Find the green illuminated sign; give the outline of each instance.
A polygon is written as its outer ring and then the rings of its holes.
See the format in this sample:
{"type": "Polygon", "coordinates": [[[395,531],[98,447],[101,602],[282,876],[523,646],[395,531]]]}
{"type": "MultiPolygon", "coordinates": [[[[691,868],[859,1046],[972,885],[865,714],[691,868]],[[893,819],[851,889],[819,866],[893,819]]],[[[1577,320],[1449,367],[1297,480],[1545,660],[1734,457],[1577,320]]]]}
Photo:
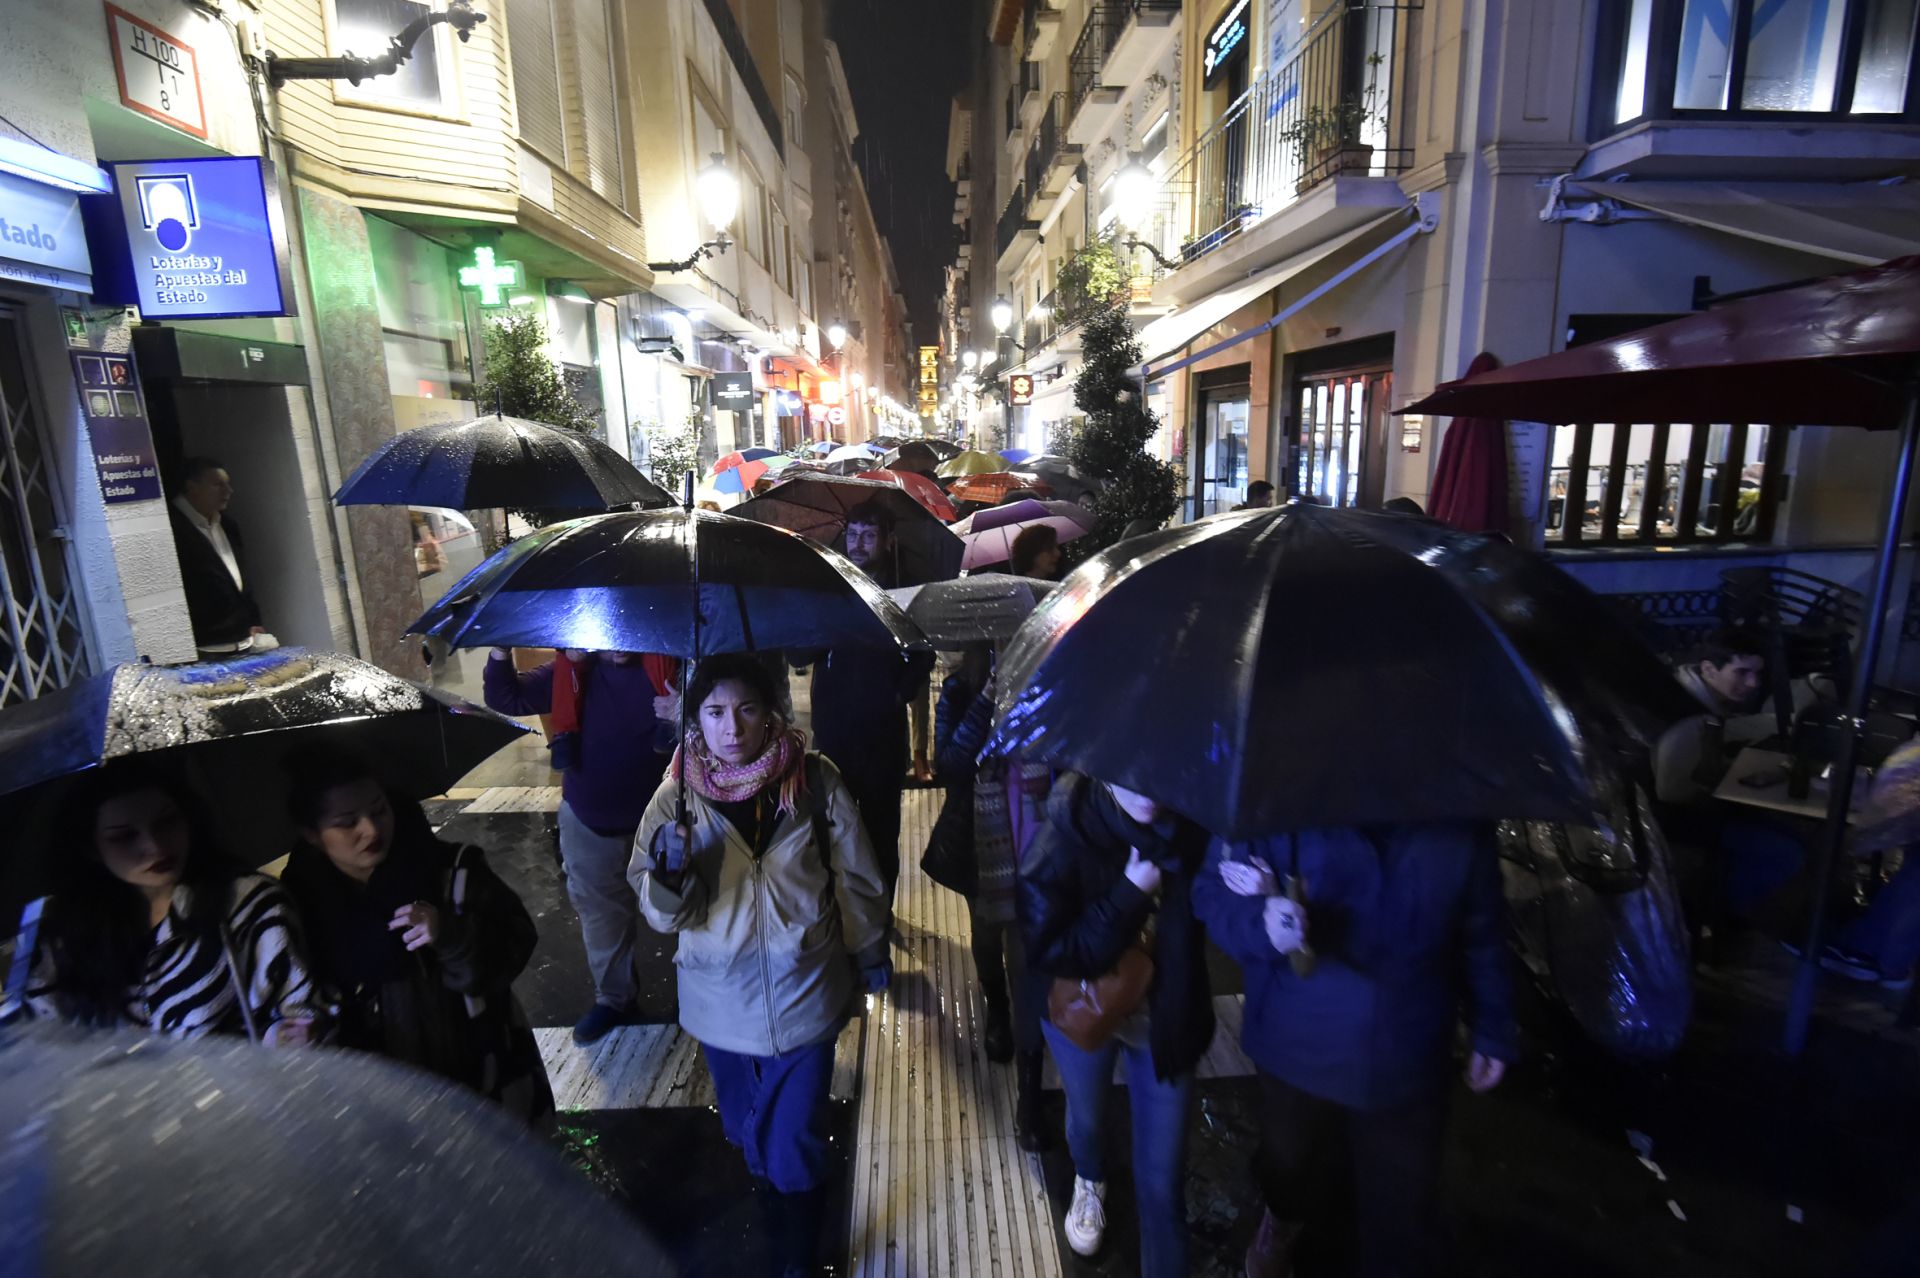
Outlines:
{"type": "Polygon", "coordinates": [[[474,250],[474,265],[459,268],[459,280],[462,288],[477,289],[480,294],[479,303],[484,307],[497,307],[507,305],[509,293],[524,287],[523,265],[517,261],[496,262],[494,249],[482,245],[474,250]]]}

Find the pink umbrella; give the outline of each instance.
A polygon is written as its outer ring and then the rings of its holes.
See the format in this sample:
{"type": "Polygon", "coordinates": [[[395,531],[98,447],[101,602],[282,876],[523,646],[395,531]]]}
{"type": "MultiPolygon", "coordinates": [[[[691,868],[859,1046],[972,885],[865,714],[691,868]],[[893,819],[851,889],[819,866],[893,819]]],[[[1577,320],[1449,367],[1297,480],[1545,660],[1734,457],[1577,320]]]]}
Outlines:
{"type": "Polygon", "coordinates": [[[966,547],[961,568],[968,571],[1011,560],[1013,541],[1028,528],[1044,525],[1053,528],[1062,543],[1084,535],[1091,530],[1095,522],[1092,514],[1076,503],[1027,499],[980,511],[954,525],[952,531],[961,538],[966,547]]]}
{"type": "Polygon", "coordinates": [[[915,472],[880,469],[860,472],[855,478],[889,484],[902,489],[941,520],[950,523],[957,518],[958,513],[951,501],[935,482],[915,472]]]}

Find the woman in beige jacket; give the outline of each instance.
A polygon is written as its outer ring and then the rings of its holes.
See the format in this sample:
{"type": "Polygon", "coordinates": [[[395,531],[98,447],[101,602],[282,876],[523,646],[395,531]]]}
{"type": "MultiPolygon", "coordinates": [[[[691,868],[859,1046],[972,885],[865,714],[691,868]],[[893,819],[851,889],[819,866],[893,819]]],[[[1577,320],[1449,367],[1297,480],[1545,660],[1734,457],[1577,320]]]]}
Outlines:
{"type": "Polygon", "coordinates": [[[740,1149],[768,1204],[774,1242],[787,1272],[804,1273],[814,1263],[818,1195],[828,1162],[827,1111],[835,1041],[859,993],[885,986],[890,906],[881,870],[840,773],[827,758],[805,752],[805,735],[785,722],[767,668],[750,657],[729,654],[702,662],[688,691],[695,719],[639,826],[629,874],[650,927],[676,935],[680,1023],[704,1048],[727,1138],[740,1149]]]}

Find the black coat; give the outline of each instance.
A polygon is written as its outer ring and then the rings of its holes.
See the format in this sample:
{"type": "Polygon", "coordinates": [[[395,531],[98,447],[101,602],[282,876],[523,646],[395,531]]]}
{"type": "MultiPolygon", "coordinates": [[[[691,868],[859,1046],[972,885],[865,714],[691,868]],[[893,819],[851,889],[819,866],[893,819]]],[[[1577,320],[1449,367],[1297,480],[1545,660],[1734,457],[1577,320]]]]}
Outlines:
{"type": "MultiPolygon", "coordinates": [[[[208,539],[175,506],[168,506],[195,642],[202,647],[239,643],[247,638],[254,626],[262,625],[261,615],[251,591],[238,586],[208,539]]],[[[223,516],[220,525],[246,575],[247,571],[241,531],[232,518],[223,516]]]]}
{"type": "Polygon", "coordinates": [[[1214,1036],[1215,1022],[1205,958],[1205,930],[1192,910],[1191,885],[1204,860],[1208,836],[1186,819],[1168,816],[1152,826],[1141,826],[1122,812],[1104,784],[1071,773],[1060,780],[1049,801],[1047,826],[1038,834],[1021,867],[1018,905],[1028,965],[1050,976],[1075,980],[1094,979],[1111,972],[1151,919],[1154,924],[1152,955],[1155,970],[1148,1003],[1155,1071],[1163,1080],[1189,1072],[1206,1053],[1214,1036]],[[1158,902],[1126,878],[1124,869],[1134,846],[1162,869],[1163,885],[1158,902]]]}

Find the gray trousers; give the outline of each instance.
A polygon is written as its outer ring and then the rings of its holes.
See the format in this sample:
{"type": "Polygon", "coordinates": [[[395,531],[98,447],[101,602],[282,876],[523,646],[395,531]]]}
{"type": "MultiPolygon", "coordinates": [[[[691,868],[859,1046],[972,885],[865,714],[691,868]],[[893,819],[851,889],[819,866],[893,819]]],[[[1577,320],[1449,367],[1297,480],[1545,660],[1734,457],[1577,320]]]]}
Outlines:
{"type": "Polygon", "coordinates": [[[591,830],[564,801],[559,808],[560,850],[565,867],[568,895],[579,917],[589,971],[594,982],[596,1002],[624,1010],[633,1008],[636,997],[634,937],[639,920],[638,900],[626,876],[632,849],[632,835],[608,837],[591,830]]]}

